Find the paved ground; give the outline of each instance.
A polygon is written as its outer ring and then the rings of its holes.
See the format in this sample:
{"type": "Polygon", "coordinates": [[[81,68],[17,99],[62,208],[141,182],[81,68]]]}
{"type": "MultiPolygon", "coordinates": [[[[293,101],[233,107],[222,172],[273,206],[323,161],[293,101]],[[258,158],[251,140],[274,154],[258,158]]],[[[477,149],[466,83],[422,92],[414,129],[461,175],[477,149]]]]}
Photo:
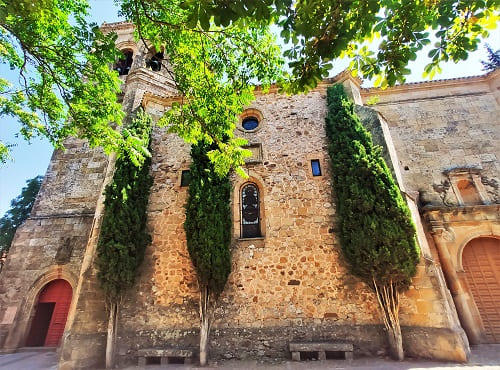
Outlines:
{"type": "Polygon", "coordinates": [[[0,355],[0,369],[17,370],[57,370],[57,359],[55,349],[50,351],[30,351],[7,354],[0,355]]]}
{"type": "MultiPolygon", "coordinates": [[[[154,365],[145,366],[147,370],[167,369],[172,370],[188,370],[201,369],[205,370],[218,369],[253,370],[257,369],[268,370],[326,370],[330,369],[383,370],[417,370],[424,369],[447,370],[452,368],[486,370],[500,370],[500,344],[493,345],[483,345],[472,348],[472,355],[468,364],[461,364],[408,359],[402,362],[395,362],[389,359],[379,358],[368,358],[356,359],[349,363],[344,360],[328,360],[323,362],[313,361],[296,362],[286,361],[274,363],[264,363],[257,361],[237,361],[233,360],[216,363],[204,368],[193,365],[170,365],[166,366],[154,365]]],[[[0,369],[17,370],[56,370],[56,351],[27,351],[13,354],[0,355],[0,369]]],[[[133,367],[128,367],[120,370],[138,370],[145,368],[133,367]]]]}

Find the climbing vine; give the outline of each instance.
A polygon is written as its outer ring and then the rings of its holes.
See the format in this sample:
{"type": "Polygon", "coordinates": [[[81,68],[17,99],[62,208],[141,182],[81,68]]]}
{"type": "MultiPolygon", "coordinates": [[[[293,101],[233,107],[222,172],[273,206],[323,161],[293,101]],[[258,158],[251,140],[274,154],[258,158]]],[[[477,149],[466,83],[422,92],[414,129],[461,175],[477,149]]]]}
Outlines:
{"type": "Polygon", "coordinates": [[[412,278],[415,274],[420,254],[415,235],[415,228],[412,222],[409,209],[381,155],[380,148],[373,145],[371,136],[363,126],[354,111],[354,105],[347,97],[342,85],[337,84],[328,88],[327,92],[328,112],[326,120],[326,130],[329,143],[328,149],[332,165],[332,182],[335,195],[342,251],[352,273],[362,279],[376,294],[384,323],[387,329],[390,347],[395,357],[399,359],[404,358],[399,320],[399,293],[409,288],[412,278]]]}
{"type": "MultiPolygon", "coordinates": [[[[110,317],[108,325],[108,339],[106,359],[107,367],[113,367],[113,351],[116,332],[116,319],[119,306],[124,292],[134,284],[138,268],[142,262],[146,246],[151,243],[151,238],[146,229],[147,215],[146,213],[152,178],[149,172],[151,160],[149,153],[143,153],[147,155],[142,163],[125,156],[119,157],[116,162],[116,167],[112,183],[106,187],[103,218],[97,250],[98,281],[105,294],[110,311],[110,317]]],[[[150,117],[140,110],[126,129],[125,136],[141,141],[144,148],[149,148],[152,123],[150,117]]]]}

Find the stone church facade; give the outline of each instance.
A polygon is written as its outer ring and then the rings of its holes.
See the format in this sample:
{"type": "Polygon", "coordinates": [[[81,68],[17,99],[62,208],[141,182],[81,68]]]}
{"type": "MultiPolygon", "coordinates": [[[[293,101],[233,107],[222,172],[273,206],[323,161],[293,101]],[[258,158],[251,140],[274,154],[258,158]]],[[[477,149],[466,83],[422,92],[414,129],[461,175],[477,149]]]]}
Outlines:
{"type": "MultiPolygon", "coordinates": [[[[400,317],[406,355],[466,362],[470,343],[500,343],[500,144],[500,69],[483,76],[400,85],[385,90],[361,88],[360,81],[345,73],[325,81],[306,95],[285,96],[272,89],[266,95],[257,91],[257,99],[242,115],[236,134],[246,138],[253,155],[245,166],[248,179],[233,176],[232,207],[233,211],[232,272],[218,307],[210,339],[210,358],[288,358],[288,342],[295,340],[333,340],[353,342],[355,356],[383,354],[387,350],[386,339],[374,296],[361,281],[349,274],[341,257],[335,222],[335,207],[331,193],[331,180],[324,128],[327,85],[342,82],[356,103],[358,113],[377,144],[382,145],[385,156],[410,207],[416,226],[422,257],[412,287],[402,297],[400,317]],[[257,211],[249,218],[241,209],[249,201],[257,211]],[[377,103],[366,107],[366,102],[376,95],[377,103]]],[[[95,253],[103,211],[103,191],[113,174],[115,159],[79,140],[69,139],[65,151],[54,152],[31,216],[18,230],[0,278],[0,346],[5,353],[27,346],[58,346],[61,369],[95,368],[103,365],[107,322],[105,301],[96,280],[95,253]]],[[[140,269],[136,286],[127,294],[119,313],[117,356],[119,364],[136,363],[138,349],[158,347],[196,348],[198,343],[198,287],[187,251],[183,225],[187,188],[183,178],[190,166],[189,145],[163,128],[154,127],[152,173],[154,180],[148,211],[148,226],[153,239],[140,269]]],[[[123,107],[129,113],[141,106],[156,119],[178,98],[167,76],[150,65],[155,53],[134,42],[130,23],[103,24],[104,30],[118,32],[117,46],[130,56],[123,66],[123,107]]]]}

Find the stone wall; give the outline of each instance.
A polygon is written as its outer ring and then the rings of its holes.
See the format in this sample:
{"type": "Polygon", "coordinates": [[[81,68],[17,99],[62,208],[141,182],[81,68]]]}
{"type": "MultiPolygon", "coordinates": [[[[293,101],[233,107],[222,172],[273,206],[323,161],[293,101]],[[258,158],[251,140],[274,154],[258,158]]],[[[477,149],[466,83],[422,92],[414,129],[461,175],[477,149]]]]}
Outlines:
{"type": "MultiPolygon", "coordinates": [[[[324,126],[326,112],[325,89],[321,87],[306,95],[288,97],[274,93],[259,96],[252,106],[263,118],[258,129],[250,134],[239,130],[237,134],[262,147],[262,159],[244,166],[249,179],[233,178],[233,213],[232,272],[216,313],[211,344],[213,358],[288,357],[286,346],[290,340],[307,339],[347,339],[354,342],[358,354],[385,353],[386,347],[375,297],[367,287],[348,272],[340,254],[340,248],[335,236],[335,207],[332,200],[329,164],[324,126]],[[258,185],[261,198],[262,238],[240,239],[240,188],[249,181],[258,185]],[[320,159],[322,176],[313,178],[310,167],[311,159],[320,159]]],[[[181,171],[189,166],[189,147],[176,137],[157,128],[154,135],[152,172],[155,180],[149,206],[149,225],[154,241],[147,251],[137,288],[131,292],[121,312],[119,350],[123,362],[133,362],[135,351],[140,348],[155,346],[197,347],[198,320],[197,301],[197,284],[187,250],[183,226],[187,188],[179,186],[181,171]]],[[[409,344],[428,352],[430,357],[465,359],[464,342],[453,326],[455,322],[447,298],[442,291],[435,266],[422,262],[413,286],[403,298],[401,318],[409,344]],[[423,344],[418,338],[432,332],[431,340],[423,344]]],[[[379,141],[383,145],[383,134],[374,118],[370,127],[379,141]]],[[[365,116],[374,116],[365,107],[365,116]]],[[[159,110],[157,100],[153,106],[159,110]]],[[[162,103],[168,105],[168,98],[162,103]]]]}
{"type": "Polygon", "coordinates": [[[498,145],[500,138],[500,126],[497,124],[500,110],[495,91],[491,86],[494,81],[499,80],[500,71],[498,70],[485,77],[466,78],[404,85],[383,91],[373,89],[362,91],[365,101],[371,96],[379,96],[379,102],[374,107],[387,121],[399,158],[405,185],[409,191],[419,191],[422,204],[454,206],[459,204],[449,177],[443,172],[458,168],[471,168],[480,170],[480,180],[477,185],[485,193],[486,203],[499,203],[500,165],[500,149],[498,145]]]}
{"type": "Polygon", "coordinates": [[[90,150],[83,141],[71,139],[66,142],[66,151],[58,150],[54,152],[52,158],[30,217],[17,231],[0,278],[0,317],[3,317],[0,327],[1,331],[0,344],[3,349],[9,351],[25,345],[38,294],[47,283],[54,279],[63,279],[68,280],[74,291],[93,221],[93,215],[108,159],[101,150],[90,150]]]}
{"type": "Polygon", "coordinates": [[[56,150],[52,157],[39,193],[31,214],[32,217],[48,217],[56,215],[71,215],[78,214],[93,215],[99,194],[96,192],[103,180],[107,158],[101,149],[89,149],[89,145],[81,140],[69,139],[65,143],[65,150],[56,150]]]}
{"type": "MultiPolygon", "coordinates": [[[[381,95],[375,109],[358,108],[376,142],[384,147],[384,154],[411,204],[424,254],[410,290],[403,295],[400,315],[407,350],[410,355],[465,361],[468,348],[441,271],[432,238],[418,218],[418,208],[409,195],[419,191],[424,202],[438,204],[455,199],[448,170],[459,167],[461,176],[470,176],[492,203],[496,201],[498,178],[498,125],[492,125],[498,115],[498,105],[490,77],[402,86],[386,90],[355,90],[360,83],[343,75],[324,82],[309,94],[287,97],[273,90],[268,94],[259,94],[251,109],[263,119],[255,132],[236,131],[253,145],[255,156],[244,166],[249,179],[233,176],[233,206],[232,271],[216,311],[211,339],[211,358],[284,358],[288,356],[287,345],[290,340],[348,340],[354,342],[356,355],[386,353],[386,340],[373,293],[346,269],[336,236],[335,211],[331,187],[331,177],[324,126],[326,111],[326,86],[336,81],[344,82],[358,102],[373,95],[381,95]],[[240,237],[240,192],[247,182],[256,183],[260,194],[261,237],[246,240],[240,237]],[[320,161],[322,176],[311,176],[311,162],[314,158],[320,161]]],[[[103,296],[98,286],[94,261],[102,214],[102,190],[113,174],[113,162],[98,150],[90,150],[83,142],[68,140],[66,152],[55,151],[31,217],[18,232],[0,280],[0,339],[4,349],[14,349],[22,345],[37,294],[50,279],[65,278],[70,282],[75,292],[61,349],[60,369],[95,368],[103,365],[107,315],[103,296]],[[12,323],[6,323],[8,307],[15,307],[16,313],[12,323]]],[[[155,127],[152,142],[154,182],[148,209],[148,226],[153,239],[138,274],[137,284],[125,297],[119,313],[118,344],[119,363],[134,363],[137,349],[149,347],[198,347],[198,286],[187,250],[183,226],[187,187],[181,187],[181,173],[190,167],[189,145],[163,128],[155,127]]],[[[134,43],[129,24],[119,23],[104,28],[118,30],[118,47],[133,49],[135,61],[130,74],[124,77],[123,106],[130,114],[142,104],[154,117],[159,117],[174,99],[175,91],[167,77],[143,68],[148,48],[134,43]]]]}

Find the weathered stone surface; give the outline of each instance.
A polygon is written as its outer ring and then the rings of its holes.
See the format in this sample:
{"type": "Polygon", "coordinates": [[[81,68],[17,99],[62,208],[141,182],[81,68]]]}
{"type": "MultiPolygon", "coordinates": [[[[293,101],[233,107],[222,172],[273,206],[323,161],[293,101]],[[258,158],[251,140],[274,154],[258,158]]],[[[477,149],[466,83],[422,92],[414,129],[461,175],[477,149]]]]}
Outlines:
{"type": "Polygon", "coordinates": [[[389,125],[392,138],[397,149],[401,167],[407,169],[402,172],[407,189],[421,192],[422,202],[434,205],[443,205],[443,201],[456,205],[457,201],[452,189],[440,194],[435,190],[435,186],[441,184],[447,179],[443,172],[449,169],[459,167],[480,169],[482,181],[492,185],[486,185],[489,201],[494,202],[499,193],[494,184],[499,184],[500,154],[499,148],[500,134],[498,119],[500,108],[489,78],[471,84],[466,78],[462,81],[411,84],[391,89],[385,92],[370,90],[363,92],[364,98],[374,95],[379,96],[379,103],[372,107],[382,114],[389,125]]]}
{"type": "Polygon", "coordinates": [[[65,151],[59,150],[54,152],[38,196],[32,211],[32,216],[46,216],[80,214],[93,214],[99,194],[98,190],[103,180],[107,163],[107,156],[99,149],[91,149],[83,140],[70,139],[65,142],[65,151]]]}
{"type": "MultiPolygon", "coordinates": [[[[240,126],[235,132],[256,148],[255,157],[245,165],[246,180],[233,175],[232,214],[233,218],[232,271],[215,313],[210,342],[210,357],[215,358],[290,358],[288,344],[293,341],[332,341],[353,343],[356,355],[385,354],[386,340],[374,295],[367,286],[350,274],[341,256],[332,190],[324,122],[326,113],[326,86],[336,81],[343,82],[357,102],[380,93],[380,102],[372,108],[356,107],[377,144],[383,147],[384,155],[412,207],[424,255],[410,289],[401,296],[401,320],[407,354],[462,361],[467,357],[468,345],[461,329],[439,262],[447,264],[435,235],[439,234],[453,253],[453,263],[445,266],[459,266],[459,251],[473,230],[498,230],[498,212],[494,206],[476,205],[448,212],[428,211],[426,223],[420,222],[417,200],[440,206],[457,203],[458,180],[465,176],[480,192],[483,202],[498,203],[498,144],[499,126],[492,125],[499,113],[493,88],[500,77],[480,77],[469,80],[410,85],[384,90],[359,90],[359,82],[343,73],[334,80],[325,81],[307,95],[285,96],[272,89],[268,94],[257,93],[257,99],[243,116],[256,115],[261,119],[258,129],[246,133],[240,126]],[[241,189],[248,181],[257,185],[260,197],[261,237],[248,239],[240,238],[241,189]],[[319,160],[322,176],[312,176],[311,160],[319,160]],[[457,221],[465,225],[458,233],[450,225],[457,221]]],[[[38,294],[46,283],[57,278],[68,279],[75,293],[61,349],[61,369],[103,367],[107,316],[104,296],[98,285],[94,260],[102,213],[102,192],[113,171],[113,163],[100,150],[90,150],[84,142],[70,139],[65,152],[55,151],[31,217],[18,231],[0,280],[0,319],[8,321],[7,307],[13,307],[16,312],[13,323],[0,325],[0,343],[3,349],[14,349],[24,344],[38,294]]],[[[148,207],[148,227],[152,237],[134,287],[124,297],[120,307],[117,347],[118,362],[122,365],[136,364],[138,350],[152,348],[191,349],[196,352],[198,345],[198,285],[187,249],[183,226],[187,187],[180,186],[181,172],[190,168],[189,145],[163,128],[155,127],[153,131],[151,172],[154,180],[148,207]]],[[[135,61],[129,76],[124,76],[123,107],[132,113],[141,105],[157,119],[175,98],[175,92],[167,75],[146,70],[147,47],[134,43],[129,24],[120,23],[103,27],[118,32],[118,47],[133,49],[135,61]]]]}
{"type": "Polygon", "coordinates": [[[424,328],[415,326],[409,327],[402,327],[404,345],[404,349],[407,356],[418,358],[424,358],[446,360],[453,357],[457,362],[467,362],[470,352],[465,334],[461,328],[456,328],[452,329],[446,328],[424,328]]]}
{"type": "MultiPolygon", "coordinates": [[[[296,341],[321,341],[352,342],[356,356],[382,354],[386,353],[386,339],[383,328],[378,325],[313,325],[308,327],[292,326],[285,326],[262,328],[243,327],[237,328],[214,329],[210,338],[210,357],[214,359],[230,358],[241,359],[256,359],[260,358],[281,359],[290,358],[289,342],[296,341]]],[[[199,340],[197,329],[177,329],[172,331],[160,330],[122,333],[120,342],[121,366],[128,364],[135,364],[136,358],[136,351],[131,349],[124,351],[124,343],[134,340],[136,348],[145,348],[146,343],[154,343],[154,347],[197,348],[199,340]],[[135,335],[137,339],[132,339],[135,335]]],[[[198,357],[196,351],[193,356],[198,357]]]]}

